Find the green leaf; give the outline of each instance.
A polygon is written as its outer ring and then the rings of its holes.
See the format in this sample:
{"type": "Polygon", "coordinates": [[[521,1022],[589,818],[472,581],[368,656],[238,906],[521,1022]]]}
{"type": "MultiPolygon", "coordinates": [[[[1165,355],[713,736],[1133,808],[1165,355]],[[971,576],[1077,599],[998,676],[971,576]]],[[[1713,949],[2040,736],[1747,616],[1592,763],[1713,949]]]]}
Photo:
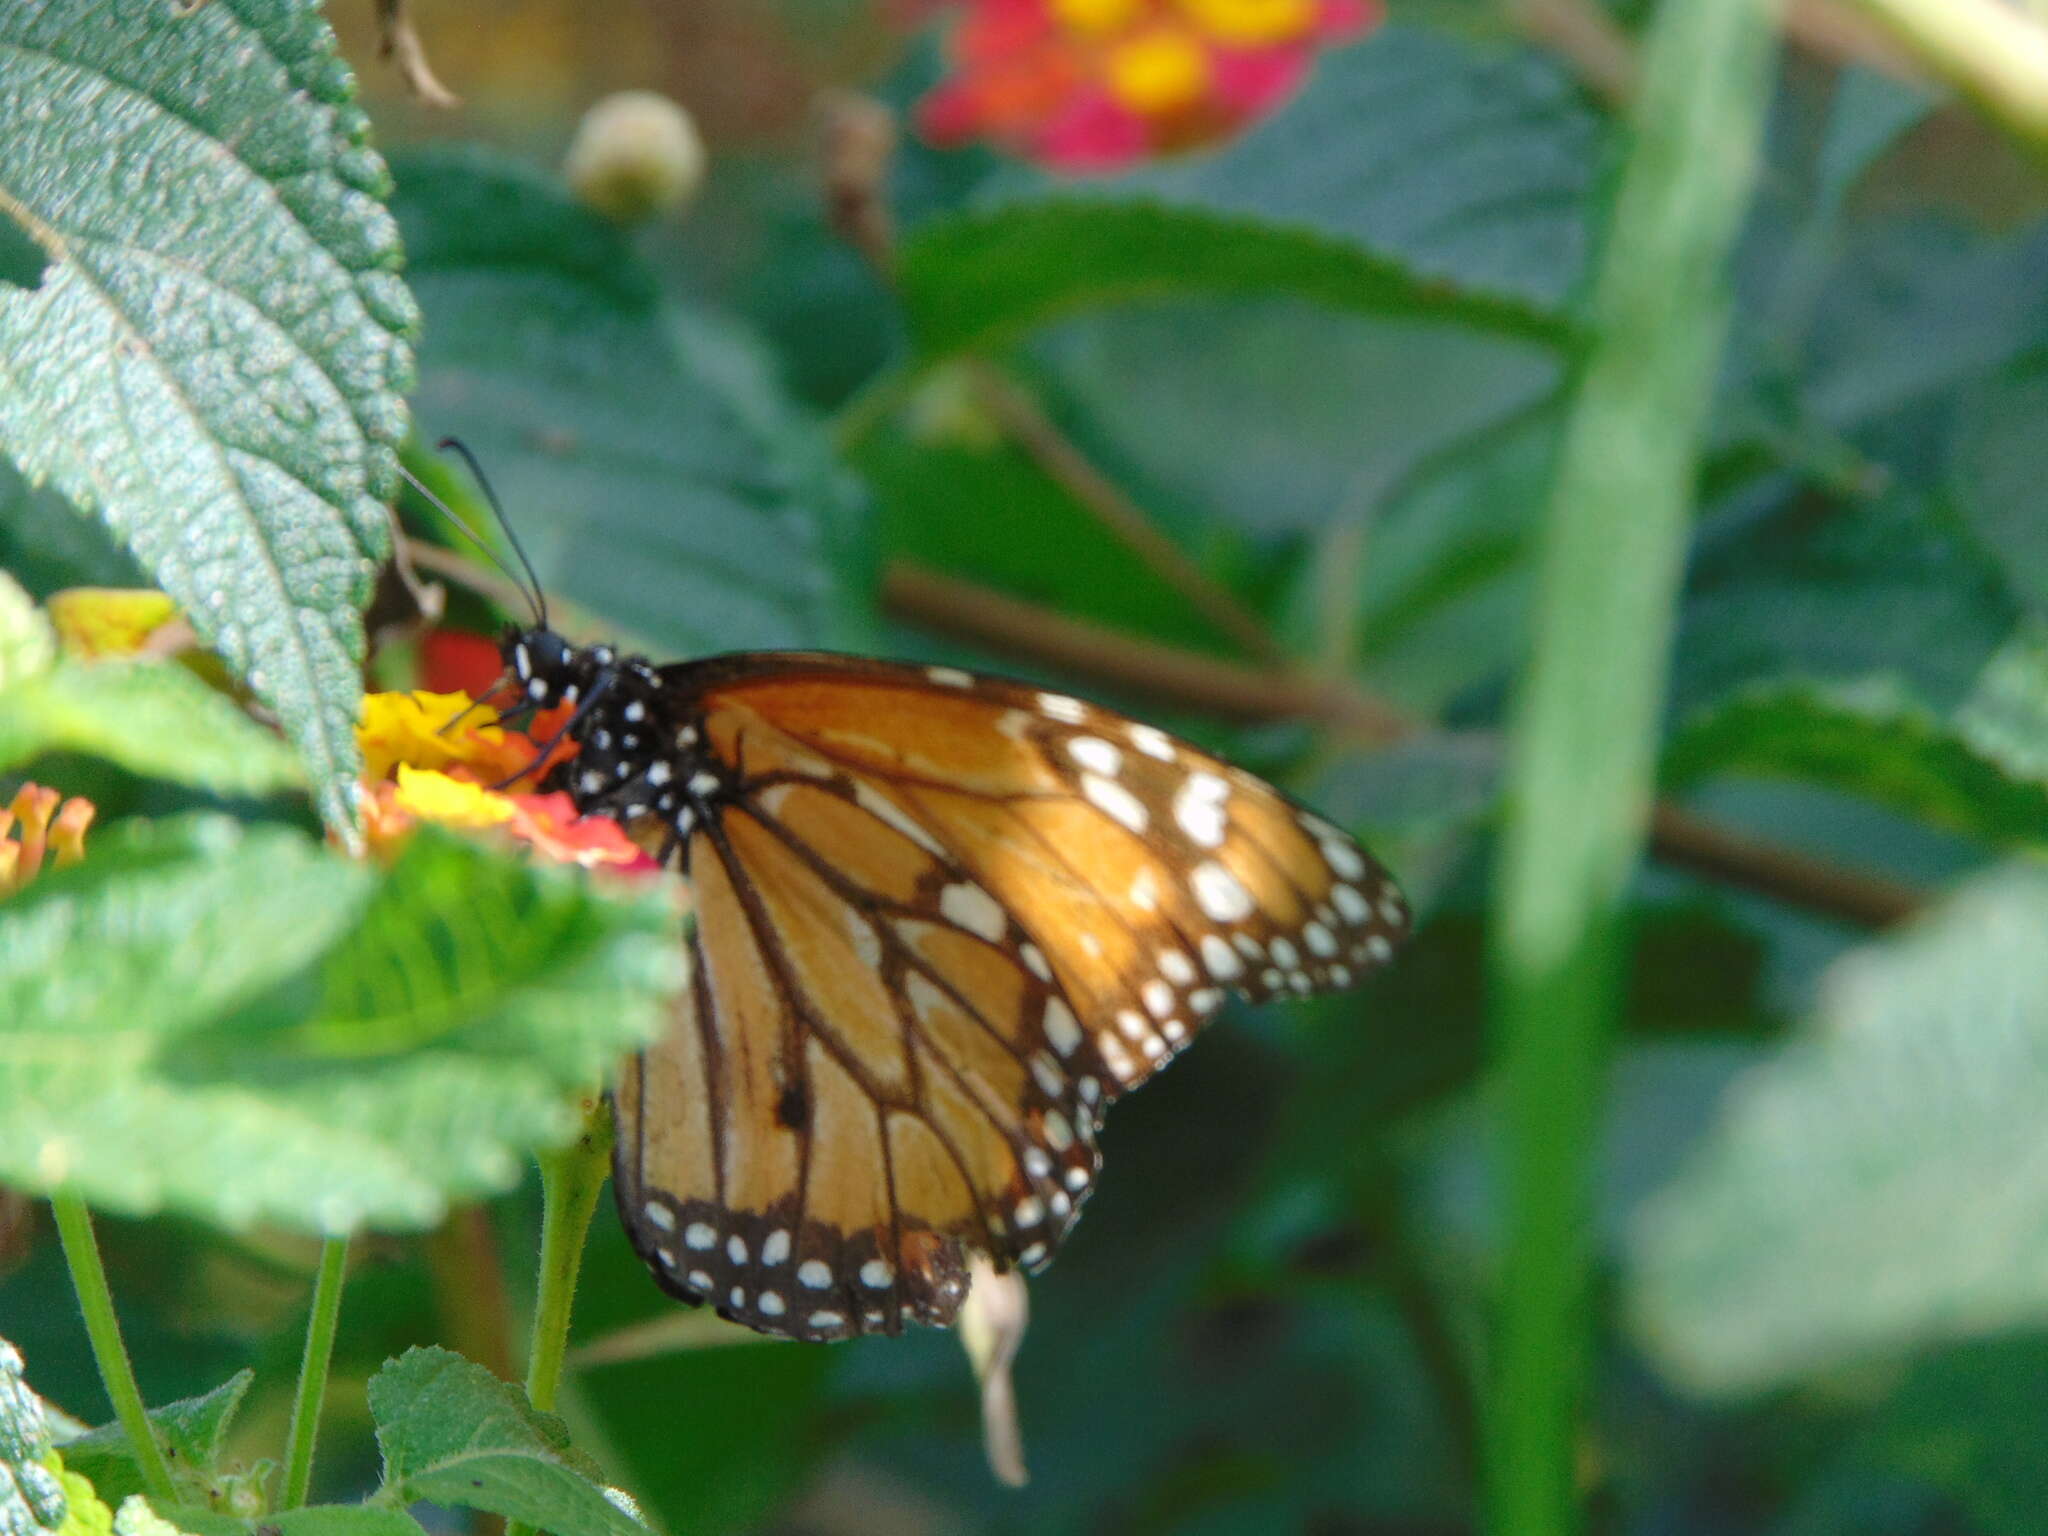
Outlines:
{"type": "Polygon", "coordinates": [[[422,151],[401,160],[396,208],[406,233],[412,277],[428,320],[417,409],[424,432],[462,436],[483,460],[547,585],[670,654],[815,644],[827,635],[831,595],[813,519],[818,461],[800,426],[762,420],[760,398],[731,388],[730,357],[697,328],[670,325],[653,279],[620,232],[574,201],[555,180],[511,161],[476,151],[422,151]]]}
{"type": "Polygon", "coordinates": [[[1874,677],[1895,677],[1929,708],[1950,710],[1968,693],[1987,661],[2011,635],[2022,614],[1998,565],[1930,499],[1902,487],[1879,499],[1839,505],[1818,500],[1796,485],[1780,482],[1750,488],[1714,508],[1695,548],[1673,671],[1674,715],[1679,719],[1744,687],[1785,678],[1859,684],[1874,677]]]}
{"type": "Polygon", "coordinates": [[[930,220],[906,240],[898,274],[917,346],[928,355],[984,347],[1060,313],[1176,292],[1283,293],[1377,313],[1430,315],[1561,344],[1571,335],[1559,312],[1580,282],[1589,247],[1588,214],[1598,158],[1600,126],[1562,70],[1533,51],[1490,52],[1419,29],[1390,25],[1365,44],[1327,54],[1294,104],[1220,153],[1093,182],[1063,183],[1017,173],[962,213],[930,220]]]}
{"type": "Polygon", "coordinates": [[[286,830],[201,817],[157,824],[127,823],[95,842],[85,862],[45,876],[0,910],[0,1180],[34,1191],[67,1181],[100,1207],[136,1214],[171,1208],[232,1229],[263,1221],[325,1232],[432,1224],[451,1199],[502,1189],[517,1179],[520,1155],[573,1134],[569,1097],[605,1077],[619,1055],[655,1034],[682,967],[677,917],[663,888],[616,895],[573,871],[532,865],[505,853],[423,831],[386,873],[347,861],[286,830]]]}
{"type": "Polygon", "coordinates": [[[417,1500],[484,1510],[544,1529],[554,1536],[646,1536],[646,1527],[620,1507],[596,1479],[591,1464],[572,1449],[560,1420],[532,1409],[520,1390],[445,1349],[416,1347],[383,1368],[368,1384],[369,1403],[383,1456],[386,1493],[405,1503],[417,1500]]]}
{"type": "Polygon", "coordinates": [[[2048,1321],[2048,1185],[2037,1174],[2048,1162],[2048,965],[2048,871],[2026,864],[1976,878],[1920,923],[1849,955],[1828,974],[1814,1027],[1735,1085],[1710,1141],[1643,1212],[1632,1234],[1631,1305],[1645,1342],[1677,1381],[1702,1392],[1756,1389],[1944,1338],[1968,1337],[2048,1321]]]}
{"type": "Polygon", "coordinates": [[[23,1378],[23,1360],[12,1344],[0,1338],[0,1536],[42,1536],[65,1525],[69,1511],[61,1482],[45,1463],[52,1447],[42,1404],[23,1378]]]}
{"type": "Polygon", "coordinates": [[[298,759],[281,741],[186,668],[170,662],[112,660],[93,663],[68,662],[43,676],[0,691],[0,771],[16,767],[47,751],[76,751],[106,759],[138,773],[227,794],[258,796],[300,784],[303,776],[298,759]]]}
{"type": "Polygon", "coordinates": [[[1797,779],[1865,798],[1912,818],[2000,847],[2048,842],[2048,783],[2014,776],[1970,739],[1969,733],[1921,705],[1896,686],[1836,687],[1792,681],[1742,691],[1686,722],[1665,750],[1662,775],[1673,788],[1683,788],[1711,775],[1729,773],[1797,779]]]}
{"type": "Polygon", "coordinates": [[[1465,441],[1554,391],[1561,370],[1553,351],[1461,326],[1330,312],[1293,299],[1223,300],[1197,298],[1091,315],[1055,327],[1036,340],[1032,355],[1051,375],[1081,447],[1148,506],[1181,505],[1266,538],[1365,517],[1422,465],[1458,453],[1465,441]]]}
{"type": "MultiPolygon", "coordinates": [[[[21,585],[5,570],[0,568],[0,693],[43,676],[55,664],[56,636],[48,620],[21,585]]],[[[4,731],[9,723],[0,716],[0,731],[4,731]]]]}
{"type": "Polygon", "coordinates": [[[2048,445],[2041,425],[2048,420],[2048,362],[2036,359],[1998,376],[1964,398],[1949,467],[1958,508],[1978,538],[1999,558],[2018,595],[2038,612],[2048,613],[2048,526],[2040,515],[2042,478],[2048,474],[2048,445]]]}
{"type": "Polygon", "coordinates": [[[384,504],[394,486],[394,450],[405,429],[413,304],[399,277],[396,228],[380,201],[386,179],[331,34],[313,0],[259,0],[194,8],[59,1],[0,9],[0,150],[0,209],[33,235],[49,261],[36,288],[0,287],[0,452],[110,526],[189,615],[199,634],[276,710],[305,760],[322,814],[336,828],[351,823],[347,789],[359,765],[352,731],[364,644],[359,613],[387,544],[384,504]]]}
{"type": "MultiPolygon", "coordinates": [[[[255,1377],[253,1371],[244,1369],[210,1392],[148,1410],[148,1417],[163,1448],[179,1492],[195,1503],[205,1503],[217,1474],[227,1431],[255,1377]]],[[[129,1442],[118,1423],[102,1426],[64,1444],[66,1466],[88,1477],[104,1500],[110,1504],[147,1490],[129,1442]]]]}
{"type": "Polygon", "coordinates": [[[317,1505],[268,1515],[254,1525],[277,1530],[280,1536],[424,1536],[421,1524],[403,1510],[373,1505],[317,1505]]]}

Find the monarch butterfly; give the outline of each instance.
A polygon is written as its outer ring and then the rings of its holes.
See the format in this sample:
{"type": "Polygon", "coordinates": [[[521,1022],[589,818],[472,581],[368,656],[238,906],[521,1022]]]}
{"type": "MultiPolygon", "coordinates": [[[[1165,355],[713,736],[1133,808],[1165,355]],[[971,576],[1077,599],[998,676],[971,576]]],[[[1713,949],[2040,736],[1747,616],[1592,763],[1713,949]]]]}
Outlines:
{"type": "Polygon", "coordinates": [[[1049,1262],[1094,1188],[1104,1110],[1175,1056],[1232,990],[1256,1000],[1344,987],[1391,957],[1409,919],[1390,877],[1352,838],[1256,777],[1154,727],[1036,686],[962,671],[820,653],[742,653],[658,667],[604,645],[575,647],[549,626],[536,581],[534,623],[506,631],[502,660],[526,710],[574,706],[564,731],[580,748],[548,776],[584,814],[604,815],[689,880],[695,903],[692,981],[663,1038],[629,1063],[615,1092],[615,1199],[634,1247],[664,1291],[765,1333],[824,1341],[952,1322],[968,1292],[967,1252],[1034,1272],[1049,1262]]]}

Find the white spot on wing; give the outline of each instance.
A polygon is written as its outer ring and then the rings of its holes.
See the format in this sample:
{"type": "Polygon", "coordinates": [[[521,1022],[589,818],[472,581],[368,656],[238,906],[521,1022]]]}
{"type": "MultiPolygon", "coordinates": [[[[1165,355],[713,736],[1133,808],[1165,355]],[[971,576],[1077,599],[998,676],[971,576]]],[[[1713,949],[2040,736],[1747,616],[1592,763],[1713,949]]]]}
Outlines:
{"type": "Polygon", "coordinates": [[[1113,779],[1122,769],[1122,752],[1111,743],[1096,736],[1083,735],[1071,739],[1067,745],[1068,753],[1082,768],[1113,779]]]}
{"type": "Polygon", "coordinates": [[[700,1221],[691,1223],[685,1232],[684,1239],[687,1246],[694,1250],[704,1251],[716,1246],[716,1231],[708,1224],[700,1221]]]}
{"type": "Polygon", "coordinates": [[[1163,980],[1152,979],[1145,982],[1140,990],[1141,998],[1147,1010],[1156,1018],[1164,1020],[1174,1009],[1175,995],[1171,986],[1163,980]]]}
{"type": "Polygon", "coordinates": [[[1206,915],[1217,922],[1231,922],[1243,919],[1253,911],[1253,904],[1250,895],[1234,875],[1220,863],[1210,860],[1197,865],[1191,873],[1191,884],[1198,903],[1206,915]]]}
{"type": "Polygon", "coordinates": [[[1081,778],[1081,787],[1086,798],[1099,809],[1134,833],[1143,834],[1149,822],[1149,816],[1143,803],[1119,782],[1091,773],[1084,773],[1081,778]]]}
{"type": "Polygon", "coordinates": [[[1163,762],[1172,762],[1176,755],[1173,742],[1165,733],[1152,726],[1140,723],[1132,723],[1128,728],[1127,734],[1133,745],[1142,753],[1163,762]]]}
{"type": "Polygon", "coordinates": [[[674,1231],[675,1223],[673,1213],[663,1204],[650,1200],[643,1204],[643,1215],[649,1223],[664,1232],[674,1231]]]}
{"type": "Polygon", "coordinates": [[[932,682],[946,687],[965,688],[972,686],[973,680],[972,676],[966,672],[956,668],[940,666],[926,668],[926,676],[932,682]]]}
{"type": "Polygon", "coordinates": [[[1048,963],[1042,951],[1034,944],[1026,942],[1020,945],[1019,952],[1028,969],[1043,982],[1051,982],[1052,974],[1048,963]]]}
{"type": "Polygon", "coordinates": [[[1162,951],[1159,956],[1159,965],[1162,975],[1175,986],[1189,986],[1196,978],[1195,968],[1183,952],[1171,949],[1162,951]]]}
{"type": "Polygon", "coordinates": [[[1070,697],[1042,691],[1037,696],[1036,702],[1041,713],[1051,718],[1072,724],[1080,724],[1086,717],[1086,706],[1080,701],[1070,697]]]}
{"type": "Polygon", "coordinates": [[[1358,924],[1368,921],[1371,916],[1370,905],[1356,888],[1347,884],[1339,884],[1331,891],[1331,899],[1339,914],[1348,922],[1358,924]]]}
{"type": "Polygon", "coordinates": [[[813,1259],[806,1261],[798,1267],[797,1276],[799,1283],[808,1288],[815,1289],[826,1289],[831,1285],[832,1277],[829,1267],[819,1260],[813,1259]]]}
{"type": "Polygon", "coordinates": [[[934,855],[943,858],[946,850],[926,829],[894,803],[866,782],[856,779],[854,783],[855,801],[861,808],[934,855]]]}
{"type": "Polygon", "coordinates": [[[1000,940],[1008,927],[1001,905],[985,890],[970,882],[960,882],[944,887],[940,897],[940,911],[948,921],[991,942],[1000,940]]]}
{"type": "Polygon", "coordinates": [[[1362,876],[1366,867],[1363,859],[1355,847],[1348,841],[1333,836],[1318,844],[1322,855],[1333,871],[1343,879],[1354,880],[1362,876]]]}
{"type": "Polygon", "coordinates": [[[1220,980],[1228,981],[1234,979],[1242,973],[1242,962],[1228,944],[1218,934],[1203,935],[1200,948],[1204,963],[1211,975],[1220,980]]]}
{"type": "Polygon", "coordinates": [[[1221,845],[1226,834],[1227,819],[1224,807],[1230,788],[1228,782],[1213,773],[1199,771],[1189,775],[1176,793],[1173,804],[1174,817],[1184,833],[1199,846],[1213,848],[1221,845]]]}
{"type": "Polygon", "coordinates": [[[1062,1056],[1069,1056],[1080,1045],[1082,1037],[1078,1023],[1068,1005],[1058,996],[1047,999],[1044,1017],[1044,1027],[1048,1040],[1062,1056]]]}

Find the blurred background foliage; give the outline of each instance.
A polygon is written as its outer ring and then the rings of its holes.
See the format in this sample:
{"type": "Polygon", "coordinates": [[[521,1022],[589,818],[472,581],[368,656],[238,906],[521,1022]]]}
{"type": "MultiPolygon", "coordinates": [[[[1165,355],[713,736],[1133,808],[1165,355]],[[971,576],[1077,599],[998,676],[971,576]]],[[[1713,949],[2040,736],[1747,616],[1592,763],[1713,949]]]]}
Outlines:
{"type": "MultiPolygon", "coordinates": [[[[1302,98],[1225,150],[1073,188],[984,151],[901,146],[885,194],[900,234],[894,287],[831,230],[819,184],[815,98],[850,85],[905,107],[938,67],[913,18],[871,0],[523,0],[416,8],[425,50],[462,105],[429,109],[378,59],[371,0],[330,8],[391,168],[420,329],[417,437],[462,434],[485,460],[546,581],[585,625],[664,655],[796,644],[867,649],[1029,673],[1133,707],[1277,777],[1390,852],[1425,920],[1404,961],[1360,994],[1230,1015],[1185,1062],[1116,1112],[1100,1198],[1034,1297],[1018,1383],[1034,1481],[1000,1492],[983,1466],[975,1388],[949,1336],[805,1349],[675,1318],[607,1219],[592,1237],[567,1414],[578,1438],[669,1532],[1453,1533],[1471,1529],[1483,1323],[1498,1258],[1481,963],[1503,707],[1524,651],[1531,533],[1543,506],[1617,150],[1603,68],[1526,30],[1551,7],[1413,0],[1368,42],[1327,57],[1302,98]],[[579,205],[554,170],[587,105],[628,86],[685,102],[709,147],[709,178],[688,211],[621,230],[579,205]],[[1396,741],[1347,717],[1161,684],[1150,645],[1233,669],[1297,662],[1310,701],[1367,694],[1416,727],[1396,741]],[[1077,450],[1182,554],[1178,565],[1119,535],[1046,445],[1077,450]],[[1070,649],[1005,641],[980,588],[1029,604],[1043,640],[1089,621],[1070,649]]],[[[1913,77],[1830,7],[1796,7],[1747,232],[1685,585],[1664,758],[1669,812],[1635,892],[1631,983],[1602,1160],[1598,1387],[1580,1464],[1597,1529],[1649,1533],[2020,1533],[2048,1529],[2042,1381],[2048,1014],[2038,873],[1992,866],[2048,842],[2048,371],[2048,184],[2002,136],[1913,77]],[[1874,945],[1871,933],[1961,885],[1934,921],[1874,945]]],[[[315,1245],[171,1219],[101,1222],[124,1325],[152,1401],[197,1394],[255,1366],[236,1441],[257,1457],[281,1436],[315,1245]]],[[[333,1498],[376,1480],[361,1386],[389,1355],[439,1340],[511,1376],[539,1210],[531,1188],[426,1236],[358,1242],[318,1476],[333,1498]]],[[[0,1206],[0,1321],[44,1395],[89,1422],[108,1417],[56,1245],[33,1208],[0,1206]]],[[[0,561],[34,592],[137,578],[92,526],[11,478],[0,486],[0,561]]],[[[175,810],[203,797],[61,755],[36,770],[118,813],[175,810]]],[[[1652,7],[1617,1],[1605,16],[1624,50],[1652,7]]]]}

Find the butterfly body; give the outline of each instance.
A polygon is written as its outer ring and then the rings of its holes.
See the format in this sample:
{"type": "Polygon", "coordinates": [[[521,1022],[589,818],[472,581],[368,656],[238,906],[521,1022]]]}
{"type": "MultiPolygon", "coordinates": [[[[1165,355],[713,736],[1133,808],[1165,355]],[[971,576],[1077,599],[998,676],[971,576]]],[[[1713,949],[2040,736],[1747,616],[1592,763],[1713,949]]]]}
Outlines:
{"type": "Polygon", "coordinates": [[[658,667],[603,647],[571,647],[542,625],[507,636],[504,660],[529,704],[577,706],[567,730],[580,751],[552,773],[582,813],[607,815],[689,880],[696,909],[692,988],[665,1038],[631,1063],[619,1087],[615,1193],[636,1248],[665,1290],[768,1333],[822,1340],[952,1321],[966,1293],[968,1251],[1031,1270],[1047,1263],[1091,1194],[1100,1164],[1095,1138],[1107,1106],[1177,1054],[1232,990],[1257,999],[1344,987],[1390,957],[1408,922],[1398,890],[1356,842],[1256,778],[1143,723],[1022,682],[823,653],[751,653],[658,667]]]}

